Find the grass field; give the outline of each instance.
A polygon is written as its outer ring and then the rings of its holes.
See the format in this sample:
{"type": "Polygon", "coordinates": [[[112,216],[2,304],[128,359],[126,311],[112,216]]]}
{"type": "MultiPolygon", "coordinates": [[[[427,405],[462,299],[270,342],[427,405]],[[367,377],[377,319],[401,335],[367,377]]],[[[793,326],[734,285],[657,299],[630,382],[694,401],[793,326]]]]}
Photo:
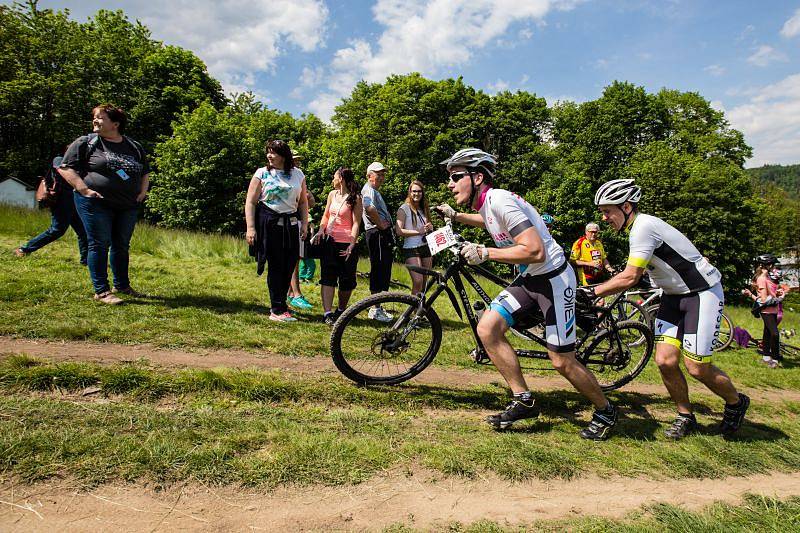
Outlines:
{"type": "MultiPolygon", "coordinates": [[[[45,213],[0,207],[0,247],[10,251],[0,255],[0,334],[34,338],[49,338],[134,344],[151,343],[158,346],[194,349],[236,347],[302,356],[328,356],[329,328],[322,323],[319,289],[316,285],[304,285],[305,296],[317,307],[311,311],[297,314],[301,320],[296,324],[278,325],[269,321],[265,278],[255,276],[255,265],[248,256],[243,241],[229,237],[199,235],[188,232],[162,230],[143,224],[137,225],[132,244],[131,277],[133,286],[150,297],[131,300],[119,307],[92,305],[88,272],[78,264],[74,235],[70,232],[64,238],[21,260],[9,252],[48,225],[45,213]]],[[[468,329],[455,313],[446,298],[439,298],[436,308],[445,325],[445,335],[437,361],[441,364],[467,366],[472,364],[466,356],[474,346],[468,329]]],[[[749,374],[756,354],[751,350],[725,352],[719,356],[723,365],[730,364],[736,373],[749,374]]],[[[745,308],[727,307],[735,322],[760,337],[761,325],[745,308]]],[[[754,385],[770,384],[796,388],[799,381],[758,372],[744,378],[754,385]]],[[[800,329],[800,313],[788,311],[782,327],[800,329]]],[[[396,263],[392,277],[408,284],[407,269],[396,263]]],[[[368,295],[367,281],[362,279],[353,296],[355,301],[368,295]]],[[[358,269],[363,272],[369,271],[368,261],[362,260],[358,269]]],[[[657,382],[659,378],[648,371],[643,379],[657,382]]]]}
{"type": "MultiPolygon", "coordinates": [[[[603,444],[586,443],[576,436],[592,415],[587,402],[571,389],[538,393],[543,416],[499,434],[482,425],[483,416],[504,406],[508,390],[498,383],[468,387],[411,383],[389,388],[360,388],[339,377],[303,377],[286,372],[235,371],[230,369],[169,371],[143,363],[101,366],[78,362],[57,364],[0,354],[0,473],[28,483],[66,476],[88,487],[117,480],[167,484],[189,480],[267,488],[289,485],[348,485],[362,482],[381,472],[424,468],[445,477],[478,478],[487,472],[510,481],[569,479],[586,475],[677,479],[800,471],[800,403],[780,390],[800,390],[800,363],[788,360],[781,370],[766,369],[753,349],[731,349],[715,357],[740,387],[764,389],[767,400],[753,403],[747,423],[736,437],[724,440],[714,430],[720,418],[721,401],[709,394],[692,395],[702,430],[679,443],[666,441],[661,431],[675,413],[666,395],[619,391],[612,395],[625,412],[616,436],[603,444]]],[[[329,328],[320,321],[318,286],[304,285],[306,295],[317,307],[292,325],[269,322],[266,287],[240,240],[138,226],[132,244],[131,277],[135,288],[150,295],[113,307],[93,303],[87,271],[79,265],[73,234],[22,260],[10,251],[47,226],[46,214],[0,207],[0,290],[0,336],[151,345],[184,349],[235,348],[305,357],[328,356],[329,328]]],[[[697,513],[666,505],[652,506],[620,520],[586,519],[527,524],[541,530],[698,531],[797,530],[799,499],[772,500],[753,496],[738,506],[720,504],[697,513]]],[[[474,341],[445,298],[436,305],[445,326],[443,345],[435,364],[444,367],[473,367],[467,356],[474,341]]],[[[745,308],[727,307],[734,322],[760,337],[761,324],[745,308]]],[[[452,524],[450,531],[516,531],[502,524],[452,524]]],[[[656,367],[651,363],[637,382],[661,383],[656,367]]],[[[800,314],[788,308],[783,327],[800,329],[800,314]]],[[[545,362],[528,363],[533,374],[554,375],[545,362]]],[[[406,268],[395,264],[393,277],[408,283],[406,268]]],[[[367,296],[367,282],[361,279],[353,300],[367,296]]],[[[401,522],[388,530],[409,531],[401,522]]]]}
{"type": "Polygon", "coordinates": [[[724,440],[716,434],[721,408],[719,400],[701,395],[694,398],[702,432],[678,443],[667,441],[659,431],[673,417],[673,409],[666,397],[622,392],[615,397],[625,410],[617,436],[603,445],[589,446],[576,435],[591,415],[586,403],[576,392],[564,390],[538,394],[543,413],[535,422],[515,425],[514,430],[496,434],[480,421],[487,411],[502,408],[507,395],[502,387],[491,385],[467,388],[409,384],[390,388],[355,388],[340,379],[301,379],[288,374],[218,370],[165,372],[138,365],[102,367],[82,363],[42,364],[25,357],[10,357],[0,364],[0,413],[0,449],[10,451],[2,455],[3,468],[31,481],[66,472],[89,483],[142,478],[165,482],[195,478],[214,483],[238,483],[272,486],[282,483],[355,483],[385,469],[421,465],[448,475],[474,476],[485,470],[511,480],[565,478],[590,474],[678,478],[734,475],[800,470],[800,427],[797,423],[800,401],[776,400],[768,405],[755,403],[748,415],[750,422],[735,438],[724,440]],[[94,385],[112,402],[88,402],[78,393],[94,385]]]}

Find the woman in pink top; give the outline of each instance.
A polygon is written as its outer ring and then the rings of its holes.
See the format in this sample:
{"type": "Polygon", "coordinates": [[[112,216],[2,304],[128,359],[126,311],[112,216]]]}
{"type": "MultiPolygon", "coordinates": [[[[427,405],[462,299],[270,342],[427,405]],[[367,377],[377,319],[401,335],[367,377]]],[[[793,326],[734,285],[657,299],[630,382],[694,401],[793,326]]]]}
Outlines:
{"type": "Polygon", "coordinates": [[[325,244],[321,261],[321,273],[320,284],[325,323],[332,326],[338,317],[346,308],[353,290],[356,286],[356,270],[358,257],[354,250],[358,236],[363,210],[361,197],[352,170],[341,166],[334,174],[332,181],[333,189],[328,195],[325,210],[320,223],[320,228],[314,239],[315,244],[321,241],[325,244]],[[332,311],[334,292],[338,282],[339,299],[337,311],[332,311]]]}
{"type": "MultiPolygon", "coordinates": [[[[772,368],[777,367],[781,359],[780,348],[780,340],[778,327],[780,304],[763,307],[759,312],[764,323],[763,338],[763,348],[764,362],[772,368]]],[[[759,267],[756,271],[755,279],[758,301],[763,303],[771,299],[777,299],[783,297],[783,291],[777,286],[781,273],[778,265],[769,265],[765,267],[759,267]]]]}

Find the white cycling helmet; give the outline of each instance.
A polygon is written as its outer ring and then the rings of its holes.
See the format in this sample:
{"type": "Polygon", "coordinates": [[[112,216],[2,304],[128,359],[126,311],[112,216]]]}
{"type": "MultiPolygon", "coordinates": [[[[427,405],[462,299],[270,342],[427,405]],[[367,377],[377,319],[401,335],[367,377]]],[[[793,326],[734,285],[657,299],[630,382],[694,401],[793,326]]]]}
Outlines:
{"type": "Polygon", "coordinates": [[[466,148],[458,151],[449,158],[439,163],[446,166],[448,172],[452,167],[461,166],[469,168],[480,168],[487,173],[489,178],[494,178],[496,171],[497,160],[494,156],[482,150],[475,148],[466,148]]]}
{"type": "Polygon", "coordinates": [[[605,183],[600,187],[596,193],[594,201],[595,205],[620,205],[626,202],[637,203],[641,200],[641,191],[640,187],[636,186],[633,179],[617,179],[605,183]]]}

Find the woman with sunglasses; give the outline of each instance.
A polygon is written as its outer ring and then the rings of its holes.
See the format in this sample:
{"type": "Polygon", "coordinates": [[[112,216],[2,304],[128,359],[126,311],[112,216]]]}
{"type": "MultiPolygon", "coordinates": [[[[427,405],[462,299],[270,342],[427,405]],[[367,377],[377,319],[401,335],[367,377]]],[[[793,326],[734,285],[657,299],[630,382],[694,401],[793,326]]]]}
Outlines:
{"type": "MultiPolygon", "coordinates": [[[[432,258],[424,235],[434,230],[430,218],[429,204],[425,196],[423,183],[415,179],[409,186],[406,199],[397,212],[396,223],[396,234],[404,238],[402,252],[406,264],[428,268],[432,267],[432,258]]],[[[417,294],[423,291],[425,282],[425,275],[409,270],[412,283],[412,293],[417,294]]]]}

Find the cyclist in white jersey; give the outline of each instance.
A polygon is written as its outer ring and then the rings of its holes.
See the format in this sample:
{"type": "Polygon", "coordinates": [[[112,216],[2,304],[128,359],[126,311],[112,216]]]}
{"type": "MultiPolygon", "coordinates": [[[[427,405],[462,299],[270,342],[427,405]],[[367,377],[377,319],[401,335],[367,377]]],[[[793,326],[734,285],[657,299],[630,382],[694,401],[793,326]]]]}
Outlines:
{"type": "Polygon", "coordinates": [[[656,347],[655,359],[666,387],[678,410],[678,417],[665,432],[668,438],[679,439],[694,431],[697,425],[689,400],[687,382],[680,368],[681,351],[688,373],[726,401],[720,431],[725,434],[736,432],[741,425],[750,402],[746,395],[739,393],[727,375],[711,363],[713,342],[718,337],[724,300],[720,273],[681,232],[659,218],[638,212],[637,205],[641,197],[641,189],[628,179],[608,181],[597,190],[595,203],[603,215],[603,219],[618,231],[626,230],[629,234],[630,252],[625,270],[605,283],[579,291],[579,296],[591,299],[623,291],[635,285],[647,269],[652,280],[665,291],[655,321],[656,347]]]}
{"type": "Polygon", "coordinates": [[[495,157],[478,149],[468,148],[459,151],[445,161],[450,179],[448,186],[458,205],[466,205],[479,213],[473,214],[457,212],[446,203],[436,208],[452,220],[488,230],[497,247],[466,243],[461,252],[469,264],[478,264],[491,259],[524,267],[523,272],[495,298],[478,323],[477,333],[491,360],[511,388],[514,398],[504,411],[488,417],[487,422],[497,429],[505,429],[517,420],[538,416],[538,410],[522,373],[517,355],[505,336],[508,329],[516,323],[523,323],[533,311],[540,309],[545,318],[547,349],[553,365],[572,385],[592,402],[596,408],[591,423],[580,432],[583,439],[602,440],[607,439],[617,420],[617,408],[607,400],[594,375],[575,359],[575,275],[560,246],[553,240],[540,215],[529,203],[509,191],[491,188],[496,166],[495,157]]]}

